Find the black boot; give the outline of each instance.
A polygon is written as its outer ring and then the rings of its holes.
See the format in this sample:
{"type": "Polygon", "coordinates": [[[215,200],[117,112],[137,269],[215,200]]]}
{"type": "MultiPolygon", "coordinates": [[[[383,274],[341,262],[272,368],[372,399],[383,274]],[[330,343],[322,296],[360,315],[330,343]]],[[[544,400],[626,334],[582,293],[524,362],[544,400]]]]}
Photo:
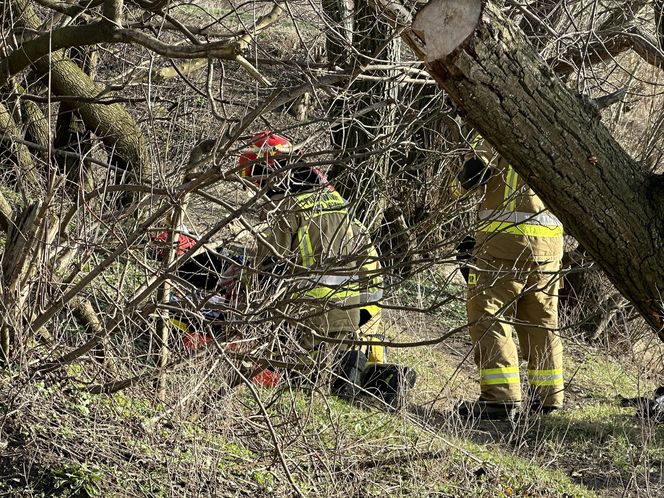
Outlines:
{"type": "Polygon", "coordinates": [[[514,421],[521,409],[521,403],[512,401],[502,402],[491,402],[480,400],[475,401],[462,401],[456,406],[456,410],[460,417],[467,419],[496,420],[505,420],[514,421]]]}
{"type": "Polygon", "coordinates": [[[646,402],[637,404],[636,416],[653,422],[660,423],[664,423],[664,386],[661,386],[656,389],[652,399],[647,399],[646,402]]]}
{"type": "Polygon", "coordinates": [[[331,387],[332,394],[351,400],[357,397],[360,393],[362,389],[361,385],[362,373],[365,367],[367,360],[365,354],[359,351],[348,351],[343,354],[341,360],[331,387]]]}

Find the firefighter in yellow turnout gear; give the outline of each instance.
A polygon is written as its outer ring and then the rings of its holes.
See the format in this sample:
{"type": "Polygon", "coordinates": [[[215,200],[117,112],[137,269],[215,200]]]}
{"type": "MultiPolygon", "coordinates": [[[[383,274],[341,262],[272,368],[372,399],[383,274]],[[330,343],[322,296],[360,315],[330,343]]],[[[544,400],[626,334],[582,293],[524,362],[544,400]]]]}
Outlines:
{"type": "Polygon", "coordinates": [[[516,331],[524,359],[527,363],[530,408],[547,413],[563,405],[563,351],[558,329],[558,295],[563,247],[563,227],[559,220],[547,210],[540,198],[528,187],[509,163],[476,140],[473,153],[468,156],[457,178],[463,189],[468,190],[481,186],[484,191],[479,207],[475,236],[476,242],[469,271],[467,309],[470,333],[474,348],[474,359],[479,369],[481,394],[477,402],[462,402],[457,409],[463,417],[510,418],[520,409],[522,398],[519,360],[513,335],[516,331]]]}
{"type": "MultiPolygon", "coordinates": [[[[241,176],[253,179],[257,185],[267,188],[268,203],[265,210],[266,229],[259,235],[255,266],[269,283],[271,292],[281,292],[282,296],[277,305],[278,313],[297,330],[299,345],[303,351],[314,352],[320,347],[322,337],[351,341],[357,339],[360,317],[360,300],[359,277],[354,258],[354,235],[347,203],[329,184],[321,172],[301,162],[288,139],[266,130],[254,136],[248,148],[240,156],[241,176]]],[[[352,350],[351,345],[342,342],[331,348],[339,353],[339,375],[332,385],[332,391],[339,395],[353,396],[360,383],[361,374],[366,362],[358,351],[352,350]]]]}

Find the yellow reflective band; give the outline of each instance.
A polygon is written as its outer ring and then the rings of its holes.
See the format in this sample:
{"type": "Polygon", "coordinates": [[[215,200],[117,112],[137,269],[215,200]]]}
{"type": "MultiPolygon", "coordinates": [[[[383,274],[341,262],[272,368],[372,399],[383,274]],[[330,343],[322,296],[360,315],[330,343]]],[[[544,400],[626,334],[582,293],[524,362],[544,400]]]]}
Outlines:
{"type": "Polygon", "coordinates": [[[188,328],[187,324],[179,320],[173,318],[173,319],[170,320],[171,324],[172,325],[182,331],[187,332],[188,328]]]}
{"type": "Polygon", "coordinates": [[[468,285],[476,285],[477,283],[477,275],[473,273],[470,273],[468,276],[468,285]]]}
{"type": "Polygon", "coordinates": [[[563,373],[563,369],[559,369],[539,370],[530,370],[529,368],[528,373],[530,375],[562,375],[563,373]]]}
{"type": "Polygon", "coordinates": [[[365,305],[367,306],[362,306],[360,309],[367,311],[372,317],[375,316],[381,312],[381,308],[379,306],[375,305],[365,305]]]}
{"type": "Polygon", "coordinates": [[[504,367],[489,369],[480,369],[480,384],[483,385],[512,384],[520,382],[519,369],[518,367],[504,367]]]}
{"type": "Polygon", "coordinates": [[[343,208],[346,212],[347,204],[338,192],[334,191],[327,191],[323,192],[312,192],[299,195],[295,197],[295,200],[301,209],[306,210],[316,207],[317,208],[321,208],[326,210],[331,209],[338,209],[343,208]]]}
{"type": "Polygon", "coordinates": [[[308,268],[314,265],[313,250],[310,237],[308,231],[307,227],[302,227],[298,229],[298,238],[302,260],[303,266],[308,268]]]}
{"type": "Polygon", "coordinates": [[[480,232],[491,233],[503,233],[522,236],[545,237],[561,237],[563,234],[563,227],[559,225],[553,226],[545,226],[539,224],[535,225],[523,223],[516,225],[514,223],[501,221],[491,221],[493,222],[482,223],[476,230],[480,232]]]}
{"type": "Polygon", "coordinates": [[[480,144],[483,140],[483,138],[480,134],[476,134],[471,141],[470,144],[473,149],[476,149],[480,144]]]}
{"type": "Polygon", "coordinates": [[[461,186],[458,180],[455,179],[448,187],[448,192],[450,196],[453,200],[455,200],[459,198],[463,195],[464,191],[461,186]]]}
{"type": "Polygon", "coordinates": [[[327,298],[338,299],[345,299],[345,298],[358,296],[361,293],[357,290],[342,290],[334,289],[327,287],[319,287],[312,289],[305,292],[305,296],[314,298],[319,299],[327,298]]]}
{"type": "Polygon", "coordinates": [[[518,173],[509,165],[507,170],[505,191],[504,196],[504,200],[507,204],[506,208],[508,212],[509,211],[514,211],[516,207],[516,198],[515,193],[517,189],[518,179],[518,173]]]}
{"type": "MultiPolygon", "coordinates": [[[[364,351],[367,356],[367,363],[378,364],[385,364],[387,357],[387,347],[382,345],[371,345],[365,347],[364,351]]],[[[386,339],[384,337],[380,337],[374,336],[377,341],[383,341],[386,339]]],[[[371,338],[361,338],[367,340],[371,340],[371,338]]]]}

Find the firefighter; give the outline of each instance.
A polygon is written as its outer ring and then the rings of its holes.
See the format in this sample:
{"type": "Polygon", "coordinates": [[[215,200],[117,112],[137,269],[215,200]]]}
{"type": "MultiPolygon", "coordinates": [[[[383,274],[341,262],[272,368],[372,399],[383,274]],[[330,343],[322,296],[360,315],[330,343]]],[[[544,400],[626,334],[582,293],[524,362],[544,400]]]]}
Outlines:
{"type": "MultiPolygon", "coordinates": [[[[271,281],[274,289],[287,287],[278,311],[288,321],[296,320],[299,343],[308,352],[318,351],[325,337],[351,341],[357,339],[360,316],[359,303],[358,272],[353,266],[353,232],[347,203],[325,180],[325,176],[318,170],[303,163],[288,139],[267,130],[255,135],[240,157],[241,176],[251,180],[265,191],[269,200],[265,215],[266,228],[258,237],[256,268],[271,281]]],[[[332,390],[336,395],[354,397],[361,382],[361,373],[365,366],[366,357],[343,342],[334,346],[340,358],[336,379],[332,384],[332,390]]]]}
{"type": "Polygon", "coordinates": [[[558,295],[563,247],[563,226],[505,159],[494,153],[478,137],[457,178],[463,190],[467,191],[479,187],[483,189],[475,232],[476,243],[472,253],[468,282],[467,312],[475,362],[480,370],[480,400],[462,402],[457,406],[460,416],[511,420],[521,409],[522,397],[518,353],[513,337],[515,331],[527,368],[529,408],[547,414],[563,405],[563,351],[558,329],[558,295]]]}

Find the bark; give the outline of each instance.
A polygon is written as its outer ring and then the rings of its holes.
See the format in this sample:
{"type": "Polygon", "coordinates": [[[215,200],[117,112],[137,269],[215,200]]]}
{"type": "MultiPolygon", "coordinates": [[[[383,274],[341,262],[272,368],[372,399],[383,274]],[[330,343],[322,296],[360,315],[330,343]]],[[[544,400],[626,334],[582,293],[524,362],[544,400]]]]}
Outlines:
{"type": "Polygon", "coordinates": [[[349,49],[352,42],[353,22],[352,12],[353,4],[352,0],[322,0],[322,7],[330,25],[326,33],[326,42],[325,47],[328,61],[332,66],[336,65],[343,64],[349,60],[349,49]]]}
{"type": "Polygon", "coordinates": [[[12,222],[13,215],[13,211],[11,206],[7,200],[2,192],[0,192],[0,230],[7,231],[9,227],[12,222]]]}
{"type": "Polygon", "coordinates": [[[403,230],[405,221],[401,207],[397,206],[401,200],[376,193],[385,192],[387,178],[398,169],[393,152],[387,149],[399,124],[395,106],[399,99],[400,86],[389,78],[392,72],[388,69],[365,71],[361,68],[374,64],[379,60],[381,65],[388,67],[400,61],[401,41],[393,35],[391,27],[377,15],[376,9],[365,2],[345,0],[323,2],[327,15],[335,23],[332,30],[328,30],[326,47],[328,60],[331,65],[344,63],[354,70],[363,70],[362,74],[372,79],[356,79],[346,87],[339,87],[339,96],[333,104],[332,113],[340,122],[332,127],[331,134],[333,146],[338,152],[339,161],[331,170],[330,175],[341,195],[354,206],[354,213],[372,230],[381,225],[380,244],[383,253],[391,255],[387,266],[400,267],[405,274],[410,266],[402,263],[412,257],[412,242],[409,230],[403,230]]]}
{"type": "Polygon", "coordinates": [[[106,348],[106,334],[101,322],[90,301],[83,298],[76,298],[71,302],[72,313],[76,319],[85,329],[86,335],[92,338],[100,338],[99,342],[92,352],[92,357],[101,364],[105,363],[107,359],[106,348]]]}
{"type": "Polygon", "coordinates": [[[664,214],[661,207],[664,193],[662,177],[651,174],[625,152],[601,123],[596,108],[586,105],[567,89],[534,50],[517,28],[508,22],[494,3],[477,0],[432,0],[417,14],[411,30],[405,32],[405,38],[418,55],[426,61],[427,69],[439,84],[466,113],[466,118],[515,168],[563,222],[567,232],[574,236],[593,257],[616,287],[658,332],[663,326],[662,291],[664,287],[664,266],[660,262],[664,246],[664,214]]]}
{"type": "Polygon", "coordinates": [[[22,123],[25,128],[26,139],[31,142],[38,144],[43,150],[36,155],[43,161],[47,162],[47,155],[46,151],[48,148],[50,137],[49,125],[48,120],[37,103],[27,99],[20,98],[27,91],[16,83],[15,90],[19,96],[21,112],[23,116],[22,123]]]}
{"type": "Polygon", "coordinates": [[[22,324],[25,319],[23,312],[23,305],[26,298],[27,287],[24,283],[24,278],[29,269],[25,267],[33,248],[34,239],[38,229],[41,206],[37,204],[30,204],[19,213],[8,229],[1,265],[2,275],[2,281],[0,287],[2,291],[2,312],[0,316],[0,351],[2,363],[9,363],[11,343],[16,341],[16,337],[21,335],[22,324]]]}
{"type": "Polygon", "coordinates": [[[664,50],[664,0],[655,0],[653,7],[654,12],[655,20],[656,33],[658,42],[658,47],[660,50],[664,50]]]}
{"type": "MultiPolygon", "coordinates": [[[[84,121],[87,128],[100,138],[112,153],[109,162],[121,169],[131,170],[138,180],[147,172],[148,164],[148,154],[143,133],[134,119],[121,104],[113,104],[109,105],[86,103],[78,106],[77,110],[84,121]]],[[[93,81],[72,61],[59,53],[53,55],[50,67],[47,60],[38,62],[36,66],[42,74],[47,74],[51,69],[51,81],[54,92],[58,95],[75,95],[85,98],[92,98],[100,96],[102,89],[93,81]]]]}
{"type": "MultiPolygon", "coordinates": [[[[24,190],[30,190],[40,184],[36,171],[33,159],[28,149],[25,145],[17,143],[12,141],[11,146],[7,147],[6,153],[10,156],[11,161],[15,163],[17,170],[13,180],[22,185],[24,190]]],[[[9,111],[4,105],[0,104],[0,134],[7,137],[14,138],[21,138],[22,134],[9,111]]]]}
{"type": "MultiPolygon", "coordinates": [[[[96,134],[113,153],[110,162],[122,169],[132,169],[138,179],[148,167],[148,155],[144,137],[137,123],[121,104],[106,105],[91,103],[82,103],[77,109],[89,130],[96,134]]],[[[52,89],[56,95],[73,95],[87,99],[93,99],[99,97],[103,90],[79,66],[61,52],[52,52],[50,62],[46,57],[33,62],[39,74],[46,76],[50,73],[52,89]]],[[[21,26],[32,29],[39,29],[40,22],[31,7],[23,0],[15,2],[22,11],[21,26]]]]}
{"type": "MultiPolygon", "coordinates": [[[[73,198],[77,198],[80,190],[87,192],[93,189],[93,179],[89,169],[84,165],[84,158],[88,156],[92,148],[92,136],[78,110],[78,105],[70,102],[62,102],[59,107],[55,129],[54,146],[57,150],[72,153],[65,155],[56,155],[55,159],[60,169],[68,178],[67,190],[73,198]]],[[[71,60],[92,80],[96,70],[96,59],[94,51],[90,51],[85,48],[76,48],[71,50],[70,55],[71,60]]]]}

